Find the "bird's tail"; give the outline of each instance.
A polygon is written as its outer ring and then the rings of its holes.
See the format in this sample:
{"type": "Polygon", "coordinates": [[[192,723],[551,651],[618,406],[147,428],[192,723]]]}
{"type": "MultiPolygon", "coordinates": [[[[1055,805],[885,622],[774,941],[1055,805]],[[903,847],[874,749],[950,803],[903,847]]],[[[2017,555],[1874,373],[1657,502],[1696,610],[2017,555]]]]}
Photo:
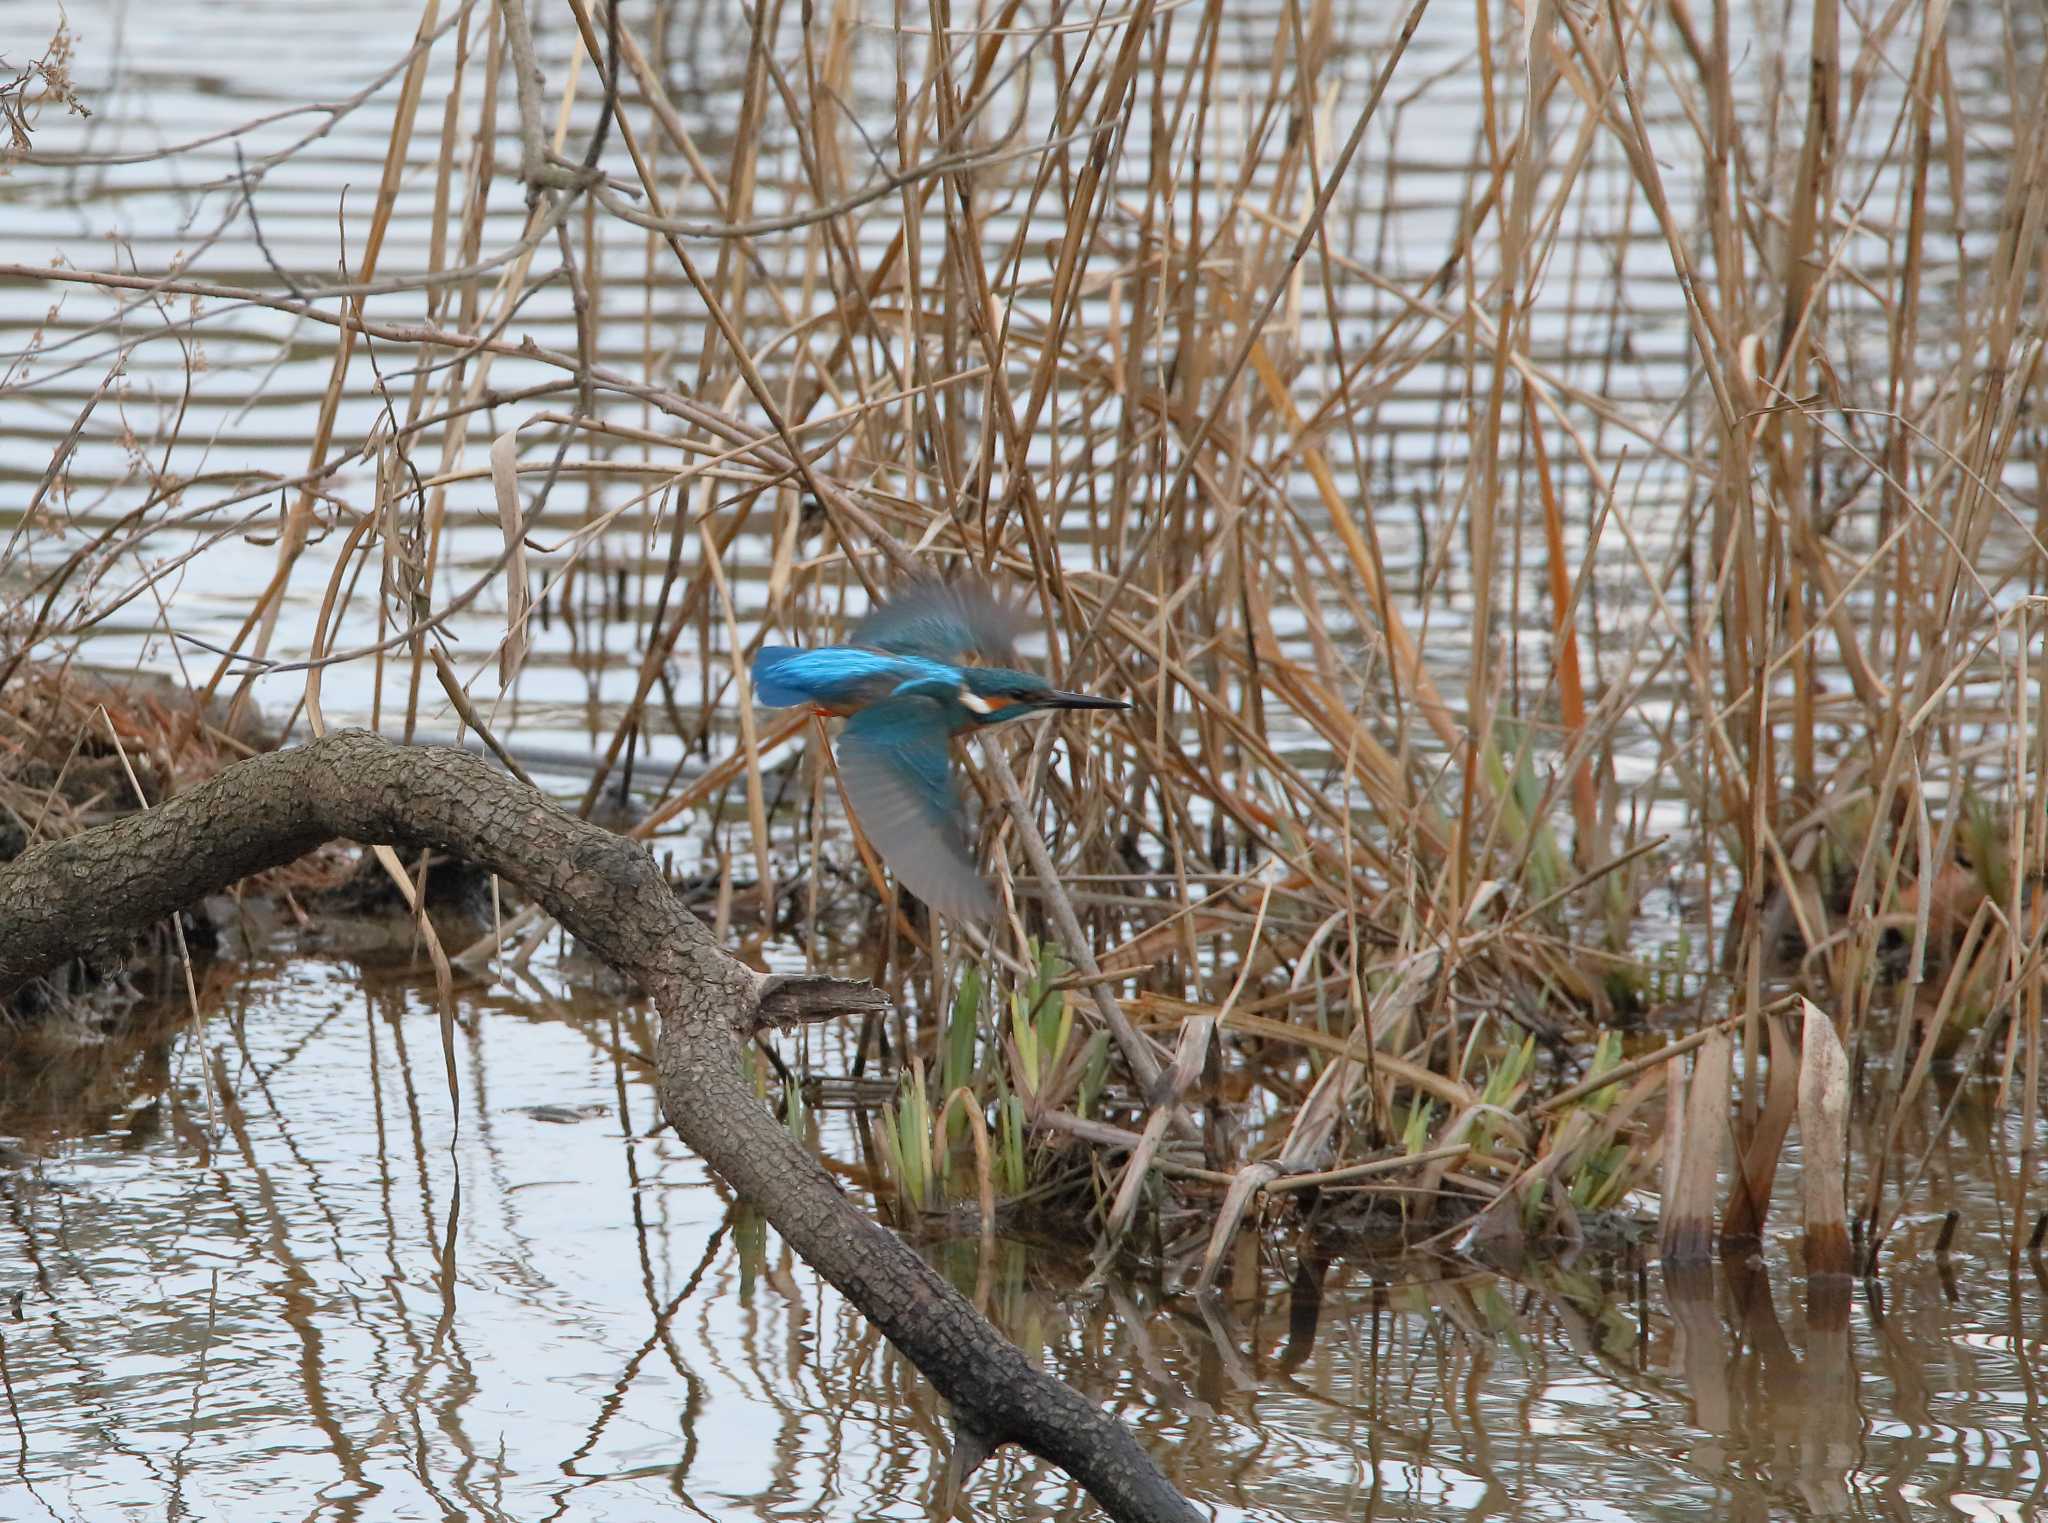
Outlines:
{"type": "Polygon", "coordinates": [[[799,648],[779,646],[762,646],[751,661],[750,671],[755,702],[761,706],[777,708],[802,706],[810,701],[811,696],[807,689],[792,683],[781,669],[792,659],[805,653],[799,648]]]}

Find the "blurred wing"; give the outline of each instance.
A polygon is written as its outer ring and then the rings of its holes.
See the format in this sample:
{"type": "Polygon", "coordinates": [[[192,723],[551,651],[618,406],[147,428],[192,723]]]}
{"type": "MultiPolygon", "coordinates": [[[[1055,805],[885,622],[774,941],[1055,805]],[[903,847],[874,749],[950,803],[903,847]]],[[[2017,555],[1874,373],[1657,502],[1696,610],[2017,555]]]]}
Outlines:
{"type": "Polygon", "coordinates": [[[1028,622],[1019,610],[1000,603],[980,584],[950,584],[932,578],[908,582],[854,626],[848,638],[852,644],[954,664],[971,652],[1000,665],[1013,661],[1013,644],[1028,622]]]}
{"type": "Polygon", "coordinates": [[[839,773],[864,833],[906,887],[936,910],[958,919],[987,919],[996,903],[970,857],[951,775],[949,721],[944,707],[932,698],[901,697],[874,704],[858,712],[843,729],[837,748],[839,773]]]}

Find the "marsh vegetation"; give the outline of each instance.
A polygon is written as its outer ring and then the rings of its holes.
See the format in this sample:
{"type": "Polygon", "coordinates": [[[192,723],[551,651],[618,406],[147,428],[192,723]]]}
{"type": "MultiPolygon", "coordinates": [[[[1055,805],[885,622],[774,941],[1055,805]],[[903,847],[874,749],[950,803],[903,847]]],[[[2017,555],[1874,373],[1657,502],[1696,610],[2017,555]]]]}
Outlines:
{"type": "MultiPolygon", "coordinates": [[[[470,747],[655,852],[679,900],[755,968],[872,979],[888,1012],[747,1044],[738,1081],[875,1212],[987,1297],[1021,1242],[1078,1244],[1054,1279],[1210,1321],[1281,1296],[1310,1307],[1330,1265],[1503,1264],[1601,1327],[1645,1260],[1677,1273],[1725,1254],[1811,1275],[1812,1380],[1850,1379],[1847,1287],[1961,1242],[2016,1277],[2036,1248],[2048,826],[2041,389],[2048,59],[2040,16],[1938,2],[1862,13],[1822,0],[1768,14],[1683,4],[991,6],[877,14],[855,6],[462,4],[250,20],[250,32],[73,7],[38,64],[9,39],[0,498],[0,851],[66,837],[184,792],[234,759],[351,725],[470,747]],[[751,703],[746,660],[758,645],[825,643],[905,576],[936,571],[1001,587],[1045,629],[1031,656],[1060,686],[1128,698],[1131,714],[991,736],[961,755],[1000,912],[982,926],[935,918],[896,888],[849,821],[821,724],[751,703]],[[1610,1286],[1558,1288],[1591,1248],[1610,1286]]],[[[48,1148],[158,1106],[210,1157],[239,1078],[207,1027],[244,967],[323,952],[405,961],[445,1046],[448,1094],[507,1004],[554,1001],[617,1071],[626,1120],[651,1019],[508,885],[331,849],[190,915],[110,986],[108,957],[16,994],[6,1129],[48,1148]],[[373,955],[350,927],[386,892],[400,930],[373,955]]],[[[1720,1324],[1673,1288],[1678,1343],[1706,1347],[1720,1324]]],[[[1753,1285],[1729,1320],[1765,1348],[1753,1285]]]]}

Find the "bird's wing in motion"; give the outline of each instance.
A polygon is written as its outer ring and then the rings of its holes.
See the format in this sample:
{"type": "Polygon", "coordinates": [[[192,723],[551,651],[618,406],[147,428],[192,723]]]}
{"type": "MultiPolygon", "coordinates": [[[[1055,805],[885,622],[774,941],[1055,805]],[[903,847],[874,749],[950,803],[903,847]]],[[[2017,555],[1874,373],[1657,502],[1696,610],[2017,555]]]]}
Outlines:
{"type": "Polygon", "coordinates": [[[860,710],[844,727],[837,748],[839,773],[863,831],[906,887],[936,910],[959,919],[986,919],[995,911],[994,897],[971,860],[951,774],[948,715],[939,700],[909,695],[889,699],[860,710]]]}
{"type": "Polygon", "coordinates": [[[1014,660],[1013,645],[1028,622],[1019,610],[996,600],[983,586],[970,583],[950,584],[931,577],[908,583],[854,626],[848,637],[853,644],[954,664],[971,652],[997,665],[1009,664],[1014,660]]]}

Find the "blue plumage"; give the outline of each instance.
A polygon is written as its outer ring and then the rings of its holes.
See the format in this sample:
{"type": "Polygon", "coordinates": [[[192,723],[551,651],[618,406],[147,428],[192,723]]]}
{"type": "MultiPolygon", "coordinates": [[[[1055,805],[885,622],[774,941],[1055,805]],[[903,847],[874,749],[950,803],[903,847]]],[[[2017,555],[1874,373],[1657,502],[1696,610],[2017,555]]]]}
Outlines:
{"type": "Polygon", "coordinates": [[[844,714],[888,696],[905,683],[928,678],[951,679],[956,669],[936,662],[863,648],[841,646],[806,649],[764,645],[752,660],[751,671],[756,701],[767,707],[812,706],[844,714]]]}
{"type": "Polygon", "coordinates": [[[1022,620],[981,589],[928,581],[916,582],[855,625],[849,645],[807,649],[764,645],[750,665],[755,700],[767,707],[808,707],[851,717],[838,745],[840,778],[865,834],[906,886],[942,914],[979,919],[994,913],[995,900],[973,864],[950,766],[950,738],[969,731],[1055,709],[1124,709],[1126,702],[1055,691],[1035,673],[954,663],[972,655],[1008,659],[1022,620]]]}

